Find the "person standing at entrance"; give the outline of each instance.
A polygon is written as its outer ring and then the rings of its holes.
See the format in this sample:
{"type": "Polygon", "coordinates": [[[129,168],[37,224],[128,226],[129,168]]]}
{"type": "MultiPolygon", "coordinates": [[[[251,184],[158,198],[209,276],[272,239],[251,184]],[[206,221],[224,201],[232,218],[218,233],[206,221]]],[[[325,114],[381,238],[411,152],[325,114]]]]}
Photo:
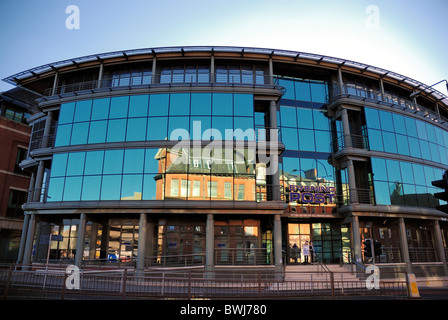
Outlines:
{"type": "Polygon", "coordinates": [[[297,263],[297,260],[300,253],[300,249],[298,247],[296,243],[294,243],[293,247],[291,249],[292,256],[294,263],[297,263]]]}
{"type": "Polygon", "coordinates": [[[310,260],[311,263],[315,262],[315,253],[313,245],[313,242],[311,241],[310,240],[309,247],[310,258],[311,262],[310,260]]]}
{"type": "Polygon", "coordinates": [[[308,241],[306,241],[302,248],[302,250],[304,257],[304,263],[307,264],[308,262],[309,250],[309,246],[308,241]]]}

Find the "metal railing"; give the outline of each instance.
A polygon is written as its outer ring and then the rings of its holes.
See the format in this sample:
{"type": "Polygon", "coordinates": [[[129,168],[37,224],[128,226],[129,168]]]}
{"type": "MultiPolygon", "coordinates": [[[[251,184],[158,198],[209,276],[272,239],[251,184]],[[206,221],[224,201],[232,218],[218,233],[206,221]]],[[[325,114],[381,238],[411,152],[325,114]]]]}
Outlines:
{"type": "Polygon", "coordinates": [[[245,274],[239,273],[238,277],[234,277],[234,271],[216,271],[213,278],[203,270],[184,270],[172,273],[147,270],[143,272],[135,272],[129,269],[107,270],[98,270],[80,269],[76,274],[68,272],[65,268],[23,270],[19,267],[11,266],[10,268],[0,270],[0,294],[3,299],[71,299],[75,300],[100,299],[141,299],[145,298],[156,299],[280,299],[288,298],[305,299],[358,299],[363,296],[368,296],[380,299],[408,299],[408,292],[405,277],[398,278],[381,282],[378,289],[369,290],[366,285],[366,281],[350,278],[350,272],[331,272],[323,274],[319,272],[297,272],[289,273],[291,280],[285,280],[274,272],[267,273],[259,270],[255,271],[249,271],[245,274]]]}
{"type": "Polygon", "coordinates": [[[345,189],[340,196],[336,196],[337,199],[339,203],[343,205],[356,204],[375,204],[375,197],[373,192],[371,189],[355,188],[351,188],[349,189],[345,189]]]}
{"type": "Polygon", "coordinates": [[[448,119],[433,111],[415,103],[412,101],[388,92],[382,93],[381,91],[348,84],[342,84],[342,93],[338,82],[333,83],[334,90],[327,95],[327,102],[331,103],[341,98],[347,98],[370,102],[378,104],[378,103],[387,105],[400,110],[409,112],[413,114],[417,114],[448,127],[448,119]]]}
{"type": "Polygon", "coordinates": [[[75,94],[84,92],[88,93],[92,93],[98,90],[102,90],[106,89],[111,91],[116,90],[123,89],[157,87],[194,86],[211,86],[240,87],[266,88],[278,90],[284,92],[284,88],[278,84],[277,78],[273,76],[237,73],[238,74],[204,73],[166,73],[168,74],[145,75],[122,77],[115,77],[104,79],[87,81],[76,83],[68,84],[46,89],[43,95],[47,97],[68,94],[75,94]]]}
{"type": "Polygon", "coordinates": [[[215,265],[231,265],[233,266],[238,265],[254,266],[261,265],[272,265],[274,260],[273,249],[257,248],[215,248],[214,253],[215,265]]]}
{"type": "Polygon", "coordinates": [[[348,147],[352,147],[353,148],[369,150],[369,144],[368,137],[364,135],[361,135],[349,134],[347,135],[342,135],[340,136],[336,139],[332,141],[331,146],[333,152],[337,152],[344,149],[348,147]]]}

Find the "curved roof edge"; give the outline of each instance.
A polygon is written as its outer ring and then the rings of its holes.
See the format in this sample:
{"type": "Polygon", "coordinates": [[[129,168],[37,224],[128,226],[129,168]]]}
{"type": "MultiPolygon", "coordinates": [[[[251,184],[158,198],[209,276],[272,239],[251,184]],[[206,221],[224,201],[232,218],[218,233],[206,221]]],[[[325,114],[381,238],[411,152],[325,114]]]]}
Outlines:
{"type": "Polygon", "coordinates": [[[434,97],[438,101],[444,103],[448,108],[448,96],[429,86],[412,78],[381,68],[350,60],[323,55],[289,50],[249,47],[217,46],[177,46],[175,47],[163,47],[123,50],[84,56],[76,58],[63,60],[56,62],[43,65],[20,72],[3,79],[3,81],[13,85],[17,85],[17,81],[23,79],[45,73],[52,70],[54,71],[62,67],[92,61],[100,61],[116,57],[125,57],[134,55],[167,53],[174,52],[196,52],[200,51],[209,52],[224,52],[247,53],[252,53],[282,56],[305,59],[320,62],[332,63],[339,66],[349,66],[360,70],[375,73],[383,77],[388,77],[407,84],[414,88],[434,97]]]}

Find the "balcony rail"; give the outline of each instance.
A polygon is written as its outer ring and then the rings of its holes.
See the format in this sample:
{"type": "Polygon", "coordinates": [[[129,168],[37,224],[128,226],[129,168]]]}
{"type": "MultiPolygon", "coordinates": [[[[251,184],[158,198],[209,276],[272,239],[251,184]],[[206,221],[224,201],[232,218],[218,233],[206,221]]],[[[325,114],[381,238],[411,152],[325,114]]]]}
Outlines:
{"type": "Polygon", "coordinates": [[[388,92],[384,94],[380,91],[357,86],[349,84],[343,84],[342,89],[342,93],[338,83],[334,82],[333,85],[334,89],[327,97],[327,102],[331,103],[341,98],[347,98],[370,102],[377,104],[382,104],[404,111],[419,115],[427,118],[433,121],[448,127],[448,119],[435,112],[415,103],[412,101],[388,92]]]}
{"type": "Polygon", "coordinates": [[[356,188],[351,188],[349,189],[345,189],[342,194],[342,195],[337,196],[338,202],[343,205],[358,204],[370,204],[374,205],[375,203],[375,198],[372,190],[370,189],[356,188]]]}
{"type": "Polygon", "coordinates": [[[239,73],[235,74],[207,73],[171,73],[167,74],[145,75],[123,77],[115,77],[98,80],[94,80],[62,85],[54,88],[45,89],[44,96],[61,96],[65,94],[78,94],[82,92],[92,93],[102,89],[109,89],[110,91],[122,89],[159,87],[192,86],[205,86],[246,87],[275,89],[284,92],[284,88],[278,84],[278,78],[271,76],[239,73]]]}
{"type": "Polygon", "coordinates": [[[337,152],[346,148],[349,147],[361,149],[369,150],[368,136],[362,135],[349,134],[347,135],[342,135],[333,141],[332,141],[331,145],[333,152],[337,152]]]}

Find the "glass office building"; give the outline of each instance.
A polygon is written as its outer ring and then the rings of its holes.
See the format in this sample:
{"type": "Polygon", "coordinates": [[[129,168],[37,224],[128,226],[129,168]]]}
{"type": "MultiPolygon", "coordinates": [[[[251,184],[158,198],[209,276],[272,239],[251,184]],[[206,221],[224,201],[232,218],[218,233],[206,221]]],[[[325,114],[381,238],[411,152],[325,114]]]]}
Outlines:
{"type": "Polygon", "coordinates": [[[448,98],[443,94],[413,79],[379,68],[352,61],[300,52],[255,48],[223,47],[171,47],[113,52],[77,58],[37,67],[9,77],[3,80],[41,94],[35,105],[40,111],[28,120],[32,128],[28,157],[20,164],[33,172],[27,202],[24,206],[25,218],[19,261],[27,264],[45,259],[50,244],[50,258],[79,264],[131,264],[141,269],[153,266],[201,265],[207,270],[215,270],[221,266],[262,266],[280,270],[283,265],[303,262],[302,256],[293,257],[290,252],[293,245],[301,246],[307,241],[313,241],[316,258],[326,263],[348,262],[349,257],[360,263],[371,263],[364,253],[366,238],[381,242],[381,252],[374,258],[386,267],[401,268],[409,272],[447,273],[448,224],[446,215],[434,208],[440,204],[431,181],[438,180],[448,168],[448,98]],[[42,241],[51,234],[60,236],[58,241],[42,241]]]}

